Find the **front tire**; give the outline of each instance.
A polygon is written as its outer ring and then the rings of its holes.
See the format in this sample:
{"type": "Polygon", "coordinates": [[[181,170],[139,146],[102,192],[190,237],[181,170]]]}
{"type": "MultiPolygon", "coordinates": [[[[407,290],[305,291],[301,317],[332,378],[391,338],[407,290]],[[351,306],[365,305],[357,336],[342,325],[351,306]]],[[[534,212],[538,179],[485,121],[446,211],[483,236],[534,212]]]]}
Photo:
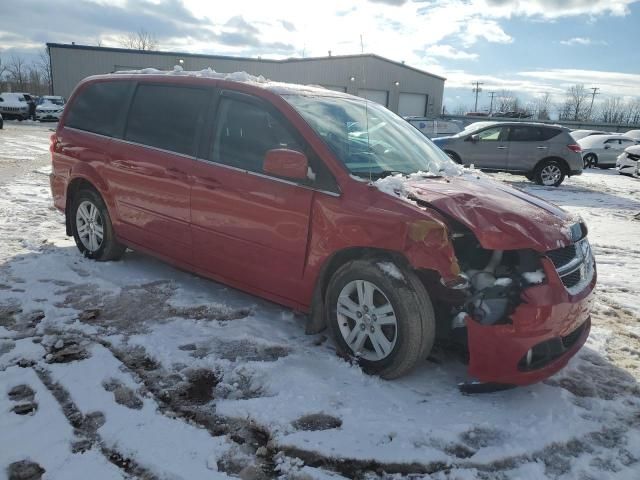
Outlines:
{"type": "Polygon", "coordinates": [[[326,321],[340,355],[344,357],[355,357],[366,373],[376,374],[386,379],[397,378],[407,373],[427,357],[433,345],[435,334],[435,316],[429,296],[419,279],[411,272],[394,265],[393,272],[401,273],[393,275],[383,271],[374,260],[353,260],[339,268],[329,282],[325,302],[326,321]]]}
{"type": "Polygon", "coordinates": [[[535,182],[540,185],[547,186],[559,186],[564,180],[566,175],[564,166],[558,160],[545,160],[538,165],[534,173],[535,182]]]}
{"type": "Polygon", "coordinates": [[[100,195],[92,190],[80,190],[73,200],[71,208],[69,213],[74,240],[79,250],[85,257],[99,261],[105,261],[116,260],[122,257],[126,248],[116,240],[108,211],[104,202],[100,195]]]}

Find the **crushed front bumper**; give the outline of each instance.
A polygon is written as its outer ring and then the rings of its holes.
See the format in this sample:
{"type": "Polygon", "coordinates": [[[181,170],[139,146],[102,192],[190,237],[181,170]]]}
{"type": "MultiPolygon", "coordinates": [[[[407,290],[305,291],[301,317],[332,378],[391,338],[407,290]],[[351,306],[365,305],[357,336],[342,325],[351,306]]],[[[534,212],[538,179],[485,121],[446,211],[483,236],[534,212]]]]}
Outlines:
{"type": "Polygon", "coordinates": [[[510,317],[511,323],[496,325],[482,325],[471,318],[467,322],[468,345],[470,357],[469,374],[480,381],[512,385],[526,385],[538,382],[552,375],[564,367],[586,341],[591,326],[590,313],[593,301],[593,291],[597,277],[594,264],[593,277],[581,291],[572,295],[562,282],[552,262],[546,258],[541,260],[548,283],[525,288],[521,296],[522,302],[510,317]]]}

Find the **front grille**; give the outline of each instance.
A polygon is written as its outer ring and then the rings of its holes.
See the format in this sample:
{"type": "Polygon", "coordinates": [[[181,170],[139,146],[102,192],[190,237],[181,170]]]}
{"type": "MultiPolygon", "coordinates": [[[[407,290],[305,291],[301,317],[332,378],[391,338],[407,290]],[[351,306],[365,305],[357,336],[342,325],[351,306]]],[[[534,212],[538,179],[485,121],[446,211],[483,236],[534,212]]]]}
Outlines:
{"type": "Polygon", "coordinates": [[[569,288],[573,287],[579,283],[581,279],[581,272],[578,268],[578,270],[561,277],[561,279],[565,287],[569,288]]]}
{"type": "Polygon", "coordinates": [[[588,323],[584,322],[577,328],[572,332],[565,336],[561,338],[563,346],[567,349],[570,349],[578,340],[582,334],[588,323]]]}
{"type": "Polygon", "coordinates": [[[572,260],[576,257],[576,248],[574,243],[569,246],[550,251],[549,250],[546,254],[550,259],[553,263],[556,269],[560,268],[568,264],[572,260]]]}
{"type": "Polygon", "coordinates": [[[594,271],[594,262],[590,247],[586,238],[584,238],[578,242],[565,247],[553,250],[547,252],[546,255],[553,263],[563,284],[571,294],[575,294],[582,290],[593,277],[594,271]]]}

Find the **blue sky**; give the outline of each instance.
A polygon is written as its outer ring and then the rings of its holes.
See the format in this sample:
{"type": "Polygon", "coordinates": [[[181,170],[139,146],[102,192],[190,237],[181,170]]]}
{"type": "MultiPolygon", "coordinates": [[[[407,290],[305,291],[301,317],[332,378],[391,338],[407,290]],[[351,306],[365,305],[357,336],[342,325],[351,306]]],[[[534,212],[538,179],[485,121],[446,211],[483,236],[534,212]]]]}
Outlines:
{"type": "Polygon", "coordinates": [[[3,4],[0,20],[0,59],[6,62],[17,53],[32,58],[48,42],[119,46],[124,33],[144,29],[157,37],[160,49],[218,54],[280,58],[300,56],[325,56],[330,49],[334,55],[365,52],[378,54],[446,77],[445,104],[450,111],[460,105],[473,106],[472,81],[484,82],[478,108],[488,107],[488,91],[510,90],[526,103],[544,92],[551,93],[553,102],[560,102],[568,86],[578,83],[601,88],[597,102],[616,96],[628,99],[640,97],[640,56],[637,51],[640,40],[640,0],[365,0],[277,1],[235,0],[231,3],[199,0],[22,0],[3,4]]]}

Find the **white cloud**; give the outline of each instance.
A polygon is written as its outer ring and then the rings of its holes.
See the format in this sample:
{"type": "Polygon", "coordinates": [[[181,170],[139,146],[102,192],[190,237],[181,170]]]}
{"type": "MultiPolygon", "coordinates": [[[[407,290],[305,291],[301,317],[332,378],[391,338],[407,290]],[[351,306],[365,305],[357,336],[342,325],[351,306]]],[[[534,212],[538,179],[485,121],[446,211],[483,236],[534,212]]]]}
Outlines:
{"type": "Polygon", "coordinates": [[[431,46],[426,49],[427,54],[432,57],[438,57],[456,60],[474,60],[478,58],[478,54],[474,53],[470,53],[465,51],[456,49],[450,45],[441,44],[437,44],[431,46]]]}
{"type": "Polygon", "coordinates": [[[569,39],[560,41],[561,44],[569,46],[580,46],[601,45],[607,45],[607,41],[593,40],[587,37],[576,37],[569,39]]]}
{"type": "Polygon", "coordinates": [[[527,77],[536,81],[551,82],[563,89],[575,84],[583,84],[589,87],[599,87],[601,95],[608,96],[629,96],[640,97],[640,74],[635,74],[606,71],[575,69],[549,69],[551,70],[529,71],[519,72],[518,75],[522,77],[527,77]]]}
{"type": "Polygon", "coordinates": [[[471,2],[477,5],[484,4],[494,17],[538,16],[546,18],[557,18],[584,15],[595,16],[608,14],[618,16],[626,15],[630,13],[628,6],[639,0],[478,0],[471,2]]]}

